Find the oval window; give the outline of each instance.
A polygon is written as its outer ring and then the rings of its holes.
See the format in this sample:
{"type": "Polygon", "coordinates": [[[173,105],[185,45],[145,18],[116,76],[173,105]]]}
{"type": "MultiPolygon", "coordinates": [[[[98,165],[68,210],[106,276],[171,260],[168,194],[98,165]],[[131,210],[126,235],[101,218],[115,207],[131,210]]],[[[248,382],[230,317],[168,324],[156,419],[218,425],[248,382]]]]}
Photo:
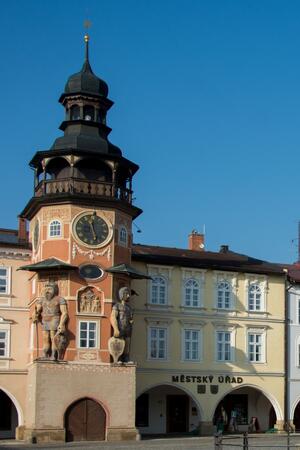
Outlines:
{"type": "Polygon", "coordinates": [[[82,265],[79,269],[79,272],[82,277],[85,278],[92,279],[96,279],[102,277],[104,273],[102,269],[98,266],[93,264],[88,264],[83,266],[82,265]]]}

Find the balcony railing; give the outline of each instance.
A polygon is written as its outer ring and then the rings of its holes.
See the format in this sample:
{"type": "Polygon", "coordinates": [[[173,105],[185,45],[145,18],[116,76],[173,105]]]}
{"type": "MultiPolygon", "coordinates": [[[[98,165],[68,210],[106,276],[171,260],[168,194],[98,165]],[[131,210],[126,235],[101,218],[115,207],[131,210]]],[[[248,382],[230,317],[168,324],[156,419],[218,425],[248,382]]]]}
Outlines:
{"type": "Polygon", "coordinates": [[[132,203],[132,191],[129,189],[117,187],[115,184],[106,182],[96,181],[92,181],[76,178],[66,178],[68,179],[47,180],[43,180],[35,187],[35,196],[40,197],[45,195],[70,194],[81,194],[92,195],[100,197],[108,197],[132,203]]]}

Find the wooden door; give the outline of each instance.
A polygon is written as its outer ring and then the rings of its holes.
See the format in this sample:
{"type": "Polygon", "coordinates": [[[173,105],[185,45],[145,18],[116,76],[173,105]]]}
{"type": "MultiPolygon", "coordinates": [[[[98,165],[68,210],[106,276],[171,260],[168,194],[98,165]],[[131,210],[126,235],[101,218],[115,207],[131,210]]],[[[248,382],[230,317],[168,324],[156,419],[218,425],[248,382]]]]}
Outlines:
{"type": "Polygon", "coordinates": [[[105,412],[101,406],[95,401],[86,398],[78,401],[69,407],[66,413],[66,437],[67,441],[98,441],[105,439],[105,427],[106,417],[105,412]]]}
{"type": "Polygon", "coordinates": [[[180,433],[188,431],[188,397],[185,395],[167,395],[167,433],[180,433]]]}

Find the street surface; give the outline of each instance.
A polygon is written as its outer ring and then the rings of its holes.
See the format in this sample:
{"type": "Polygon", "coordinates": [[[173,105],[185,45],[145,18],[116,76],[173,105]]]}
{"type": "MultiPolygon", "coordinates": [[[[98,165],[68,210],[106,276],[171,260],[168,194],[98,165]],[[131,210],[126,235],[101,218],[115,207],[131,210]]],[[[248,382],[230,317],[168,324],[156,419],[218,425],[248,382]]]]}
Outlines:
{"type": "MultiPolygon", "coordinates": [[[[215,450],[214,442],[214,438],[210,437],[190,437],[188,438],[175,438],[153,439],[132,442],[94,442],[55,444],[42,444],[44,445],[19,443],[15,441],[0,441],[0,450],[30,450],[34,449],[63,450],[73,449],[82,450],[96,449],[101,450],[193,450],[198,449],[215,450]]],[[[284,435],[262,435],[255,437],[249,437],[249,443],[248,450],[288,449],[287,444],[287,437],[284,435]]],[[[223,450],[234,450],[243,449],[241,436],[235,436],[223,441],[223,450]]],[[[290,450],[300,450],[300,435],[292,435],[290,439],[291,446],[290,450]]]]}

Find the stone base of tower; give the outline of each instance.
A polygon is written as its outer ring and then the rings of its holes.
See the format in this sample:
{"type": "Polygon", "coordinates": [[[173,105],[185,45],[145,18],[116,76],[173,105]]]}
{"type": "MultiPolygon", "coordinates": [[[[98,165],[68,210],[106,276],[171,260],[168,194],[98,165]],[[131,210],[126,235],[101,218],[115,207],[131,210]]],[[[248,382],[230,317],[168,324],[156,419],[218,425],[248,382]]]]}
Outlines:
{"type": "Polygon", "coordinates": [[[139,434],[137,429],[135,428],[130,429],[122,428],[116,428],[112,427],[107,429],[107,441],[123,441],[140,440],[140,434],[139,434]]]}
{"type": "Polygon", "coordinates": [[[136,366],[131,364],[114,366],[110,364],[67,362],[58,362],[38,360],[30,364],[28,371],[28,385],[25,427],[19,432],[19,439],[34,443],[57,442],[84,440],[136,440],[139,436],[135,426],[136,366]]]}
{"type": "Polygon", "coordinates": [[[23,433],[23,439],[21,440],[24,440],[29,443],[36,443],[40,444],[42,443],[61,442],[65,442],[65,429],[30,429],[25,427],[23,433]]]}

